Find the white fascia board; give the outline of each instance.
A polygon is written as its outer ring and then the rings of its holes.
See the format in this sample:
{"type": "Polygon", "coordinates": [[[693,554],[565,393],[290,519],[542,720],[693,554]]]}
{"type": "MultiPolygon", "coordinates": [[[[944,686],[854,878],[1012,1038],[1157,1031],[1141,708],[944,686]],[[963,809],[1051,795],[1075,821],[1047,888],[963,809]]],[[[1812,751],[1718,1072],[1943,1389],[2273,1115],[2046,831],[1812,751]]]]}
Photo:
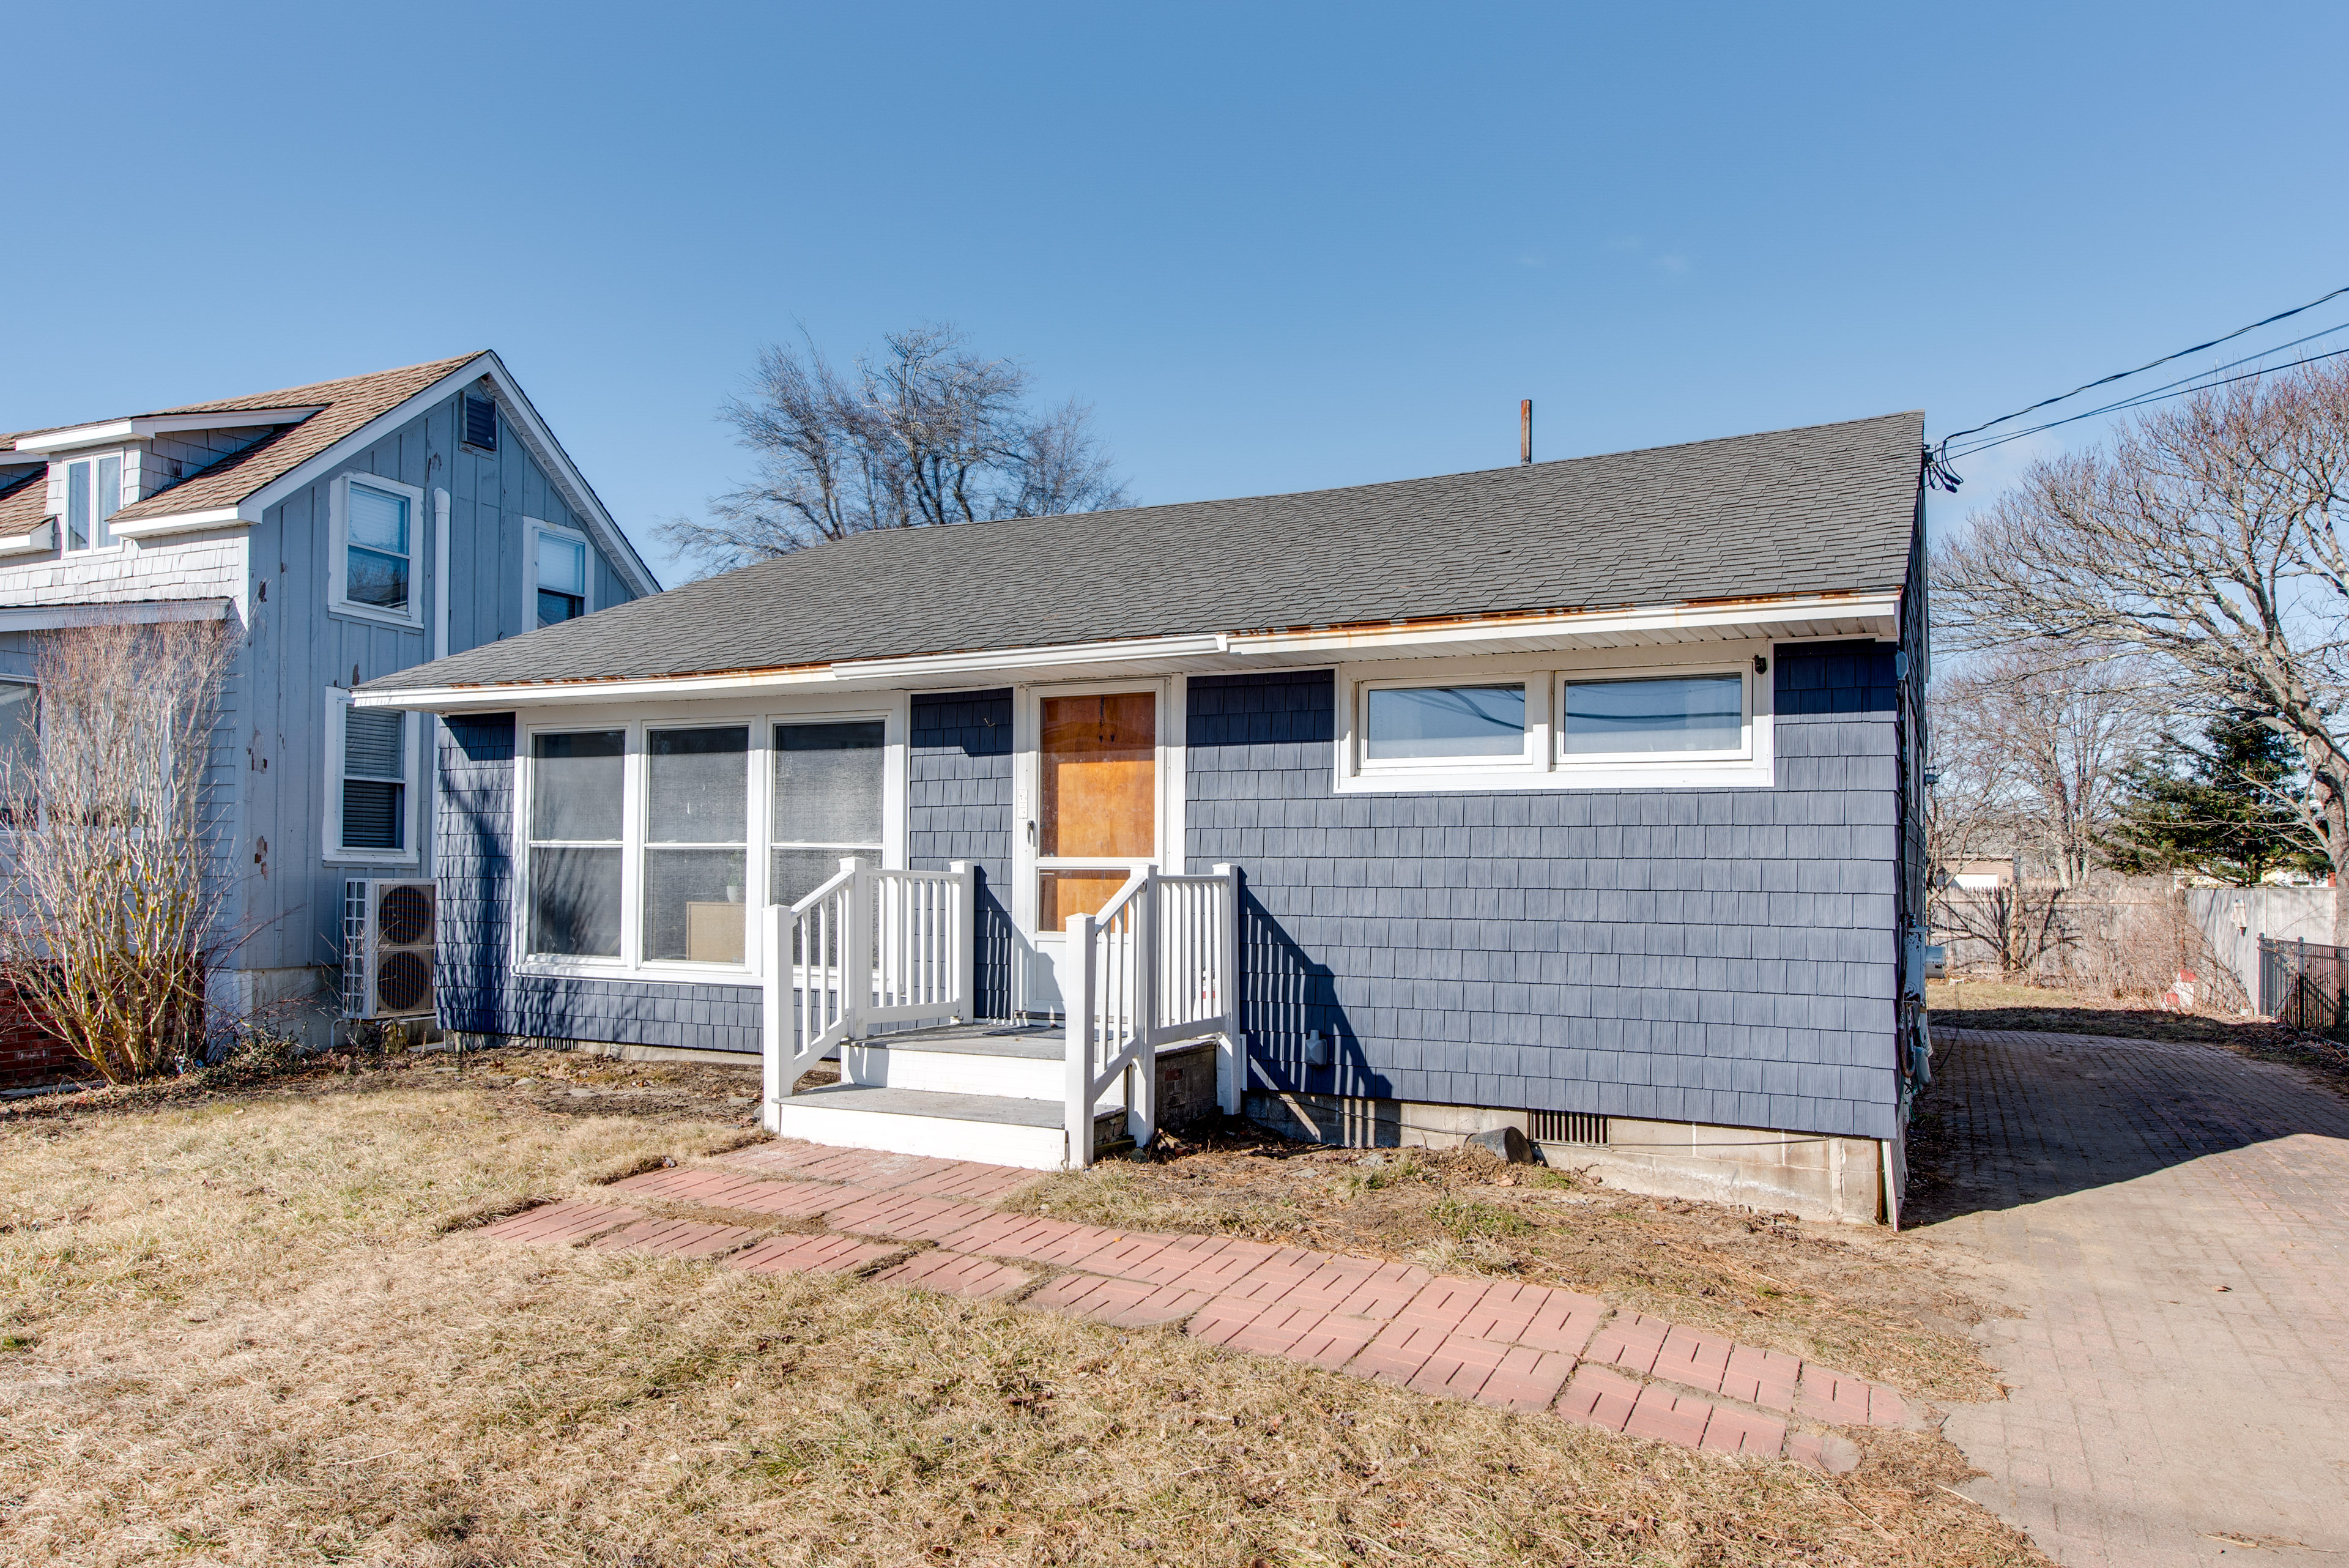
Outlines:
{"type": "Polygon", "coordinates": [[[492,711],[557,704],[749,696],[826,685],[843,689],[940,686],[959,678],[1038,678],[1044,672],[1077,679],[1097,668],[1146,665],[1226,670],[1474,651],[1496,640],[1569,649],[1587,645],[1768,637],[1774,626],[1803,628],[1798,637],[1884,635],[1897,631],[1900,594],[1830,595],[1474,619],[1443,624],[1239,634],[1215,633],[836,662],[793,669],[688,676],[402,689],[355,694],[356,705],[440,711],[492,711]],[[1825,633],[1813,629],[1825,621],[1837,628],[1825,633]]]}
{"type": "Polygon", "coordinates": [[[299,423],[326,405],[309,405],[275,409],[140,416],[20,438],[16,444],[19,452],[49,452],[188,431],[255,428],[299,423]]]}
{"type": "Polygon", "coordinates": [[[1320,628],[1266,633],[1234,633],[1228,639],[1230,653],[1244,656],[1320,654],[1355,658],[1443,651],[1445,648],[1498,640],[1555,639],[1566,646],[1588,639],[1726,630],[1828,620],[1865,625],[1872,631],[1896,628],[1900,597],[1898,590],[1876,594],[1842,594],[1580,611],[1468,618],[1433,624],[1320,628]]]}
{"type": "Polygon", "coordinates": [[[352,455],[402,427],[425,410],[486,375],[503,396],[502,407],[513,417],[504,421],[521,433],[526,449],[575,514],[587,520],[597,545],[641,597],[661,591],[657,580],[493,352],[484,352],[246,497],[237,509],[245,521],[258,521],[266,508],[330,472],[352,455]]]}
{"type": "Polygon", "coordinates": [[[110,524],[111,533],[122,538],[141,539],[182,533],[244,526],[259,520],[249,502],[236,506],[222,507],[145,518],[110,524]]]}
{"type": "Polygon", "coordinates": [[[198,597],[186,599],[0,608],[0,633],[82,628],[108,625],[150,625],[226,620],[232,615],[232,600],[222,597],[198,597]]]}

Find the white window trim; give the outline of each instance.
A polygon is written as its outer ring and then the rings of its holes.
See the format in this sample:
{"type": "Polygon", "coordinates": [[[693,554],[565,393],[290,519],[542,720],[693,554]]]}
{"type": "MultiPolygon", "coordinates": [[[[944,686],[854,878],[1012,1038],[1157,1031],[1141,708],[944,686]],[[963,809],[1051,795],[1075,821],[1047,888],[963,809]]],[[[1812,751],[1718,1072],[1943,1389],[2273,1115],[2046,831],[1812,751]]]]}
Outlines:
{"type": "Polygon", "coordinates": [[[566,525],[524,516],[526,550],[523,574],[523,626],[526,630],[539,629],[537,597],[538,587],[538,536],[543,534],[578,543],[585,549],[585,566],[583,583],[583,616],[596,610],[595,588],[598,556],[592,540],[583,532],[566,525]]]}
{"type": "Polygon", "coordinates": [[[98,500],[98,462],[109,456],[119,459],[116,512],[131,504],[125,497],[123,490],[134,481],[131,450],[79,452],[53,461],[51,472],[56,475],[52,511],[56,519],[56,546],[60,559],[79,560],[124,554],[133,547],[133,540],[120,536],[111,537],[108,543],[75,548],[68,546],[69,530],[70,469],[87,462],[91,471],[93,514],[89,525],[93,535],[100,524],[95,512],[98,500]]]}
{"type": "Polygon", "coordinates": [[[420,628],[423,625],[424,578],[422,548],[426,529],[425,493],[420,488],[369,473],[354,472],[337,474],[329,487],[330,514],[328,607],[332,613],[406,628],[420,628]],[[354,603],[346,598],[349,486],[356,482],[367,487],[405,496],[409,504],[409,597],[405,611],[393,611],[374,606],[354,603]]]}
{"type": "Polygon", "coordinates": [[[647,703],[568,707],[531,716],[517,724],[512,804],[513,874],[509,954],[513,973],[654,982],[703,981],[736,985],[756,984],[763,969],[755,927],[746,934],[745,961],[740,965],[643,959],[643,871],[648,805],[648,732],[657,730],[748,725],[750,734],[744,901],[750,916],[766,906],[771,861],[772,728],[779,723],[880,720],[885,724],[883,867],[901,869],[906,865],[909,697],[901,691],[815,697],[781,708],[769,703],[647,703]],[[622,730],[625,747],[621,897],[621,954],[616,960],[533,954],[528,950],[530,866],[529,811],[535,734],[600,730],[622,730]]]}
{"type": "Polygon", "coordinates": [[[331,688],[326,695],[326,781],[322,857],[329,865],[412,867],[422,864],[419,774],[420,714],[403,714],[403,753],[406,776],[403,781],[403,849],[390,850],[347,847],[342,841],[343,789],[347,716],[351,709],[351,692],[331,688]]]}
{"type": "Polygon", "coordinates": [[[1360,662],[1337,667],[1334,787],[1340,794],[1715,788],[1769,788],[1775,784],[1773,674],[1754,670],[1757,657],[1775,668],[1775,644],[1761,640],[1693,645],[1683,651],[1650,647],[1603,651],[1360,662]],[[1566,683],[1572,680],[1730,674],[1741,675],[1745,702],[1744,742],[1733,753],[1615,753],[1593,757],[1566,756],[1558,751],[1566,683]],[[1527,686],[1527,747],[1522,761],[1487,759],[1362,761],[1361,728],[1368,691],[1402,686],[1499,684],[1518,680],[1527,686]]]}

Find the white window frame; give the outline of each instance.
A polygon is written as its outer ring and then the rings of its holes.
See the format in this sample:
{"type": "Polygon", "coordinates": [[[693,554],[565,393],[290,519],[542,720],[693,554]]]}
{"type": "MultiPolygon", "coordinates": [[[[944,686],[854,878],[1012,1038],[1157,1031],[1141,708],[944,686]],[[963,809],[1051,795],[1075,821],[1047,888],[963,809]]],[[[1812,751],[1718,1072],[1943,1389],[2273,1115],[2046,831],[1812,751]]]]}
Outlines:
{"type": "Polygon", "coordinates": [[[421,628],[427,595],[423,571],[426,518],[424,492],[418,487],[369,473],[354,472],[336,475],[329,488],[330,528],[328,607],[331,613],[407,628],[421,628]],[[409,504],[409,600],[404,612],[353,602],[347,598],[349,500],[349,488],[353,483],[406,497],[409,504]]]}
{"type": "Polygon", "coordinates": [[[526,547],[523,576],[523,627],[527,630],[540,629],[538,616],[538,538],[543,534],[579,544],[585,550],[585,568],[583,580],[583,617],[596,610],[595,588],[598,556],[593,542],[584,532],[566,525],[524,516],[526,547]]]}
{"type": "Polygon", "coordinates": [[[347,723],[353,698],[348,690],[329,689],[326,700],[326,778],[322,858],[330,865],[413,867],[421,865],[423,828],[419,812],[422,715],[411,712],[402,714],[404,771],[402,805],[404,847],[396,851],[346,846],[343,843],[343,785],[345,777],[347,723]]]}
{"type": "MultiPolygon", "coordinates": [[[[0,687],[17,686],[25,688],[30,694],[29,700],[35,704],[34,722],[36,753],[40,743],[39,711],[40,707],[39,684],[31,675],[0,674],[0,687]]],[[[8,803],[0,797],[0,839],[13,837],[29,826],[13,821],[5,808],[8,803]]],[[[37,813],[38,803],[36,798],[35,805],[37,813]]]]}
{"type": "Polygon", "coordinates": [[[509,953],[513,973],[662,982],[698,981],[739,985],[757,984],[762,971],[755,926],[746,935],[745,962],[738,965],[693,961],[650,961],[644,955],[644,871],[649,805],[648,733],[655,730],[749,726],[750,738],[745,888],[746,919],[766,907],[771,861],[772,729],[776,724],[880,720],[885,725],[883,867],[901,869],[906,865],[909,696],[901,691],[794,699],[787,708],[766,702],[676,702],[558,706],[518,717],[512,794],[513,876],[509,953]],[[616,729],[624,732],[621,953],[616,960],[529,953],[530,806],[536,734],[616,729]]]}
{"type": "Polygon", "coordinates": [[[118,462],[115,511],[119,512],[129,504],[123,497],[124,485],[130,480],[130,452],[124,451],[79,452],[56,461],[58,485],[55,493],[56,544],[60,557],[78,558],[112,554],[124,550],[130,541],[112,536],[104,544],[92,543],[78,548],[69,545],[71,469],[84,463],[89,465],[93,514],[88,525],[93,538],[103,524],[95,513],[98,503],[98,465],[103,459],[113,458],[118,462]]]}
{"type": "Polygon", "coordinates": [[[1557,653],[1360,662],[1336,668],[1335,790],[1341,794],[1773,787],[1775,781],[1773,680],[1777,644],[1757,640],[1557,653]],[[1745,714],[1741,746],[1730,752],[1611,753],[1595,756],[1568,756],[1561,752],[1565,688],[1569,680],[1732,674],[1741,676],[1745,714]],[[1522,680],[1527,688],[1527,742],[1524,758],[1401,759],[1364,762],[1364,729],[1369,691],[1397,687],[1507,684],[1522,680]]]}

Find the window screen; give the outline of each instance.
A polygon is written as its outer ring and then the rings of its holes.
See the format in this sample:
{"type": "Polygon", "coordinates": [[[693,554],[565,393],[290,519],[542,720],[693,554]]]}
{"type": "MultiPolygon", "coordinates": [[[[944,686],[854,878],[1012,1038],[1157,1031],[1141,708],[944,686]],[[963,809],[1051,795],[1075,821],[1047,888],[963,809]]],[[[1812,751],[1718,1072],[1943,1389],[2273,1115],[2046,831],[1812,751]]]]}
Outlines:
{"type": "Polygon", "coordinates": [[[1372,689],[1366,697],[1363,757],[1367,761],[1522,758],[1526,745],[1526,690],[1523,684],[1372,689]]]}
{"type": "Polygon", "coordinates": [[[409,601],[410,543],[411,525],[409,501],[404,496],[354,483],[348,485],[345,598],[351,603],[405,611],[409,601]]]}
{"type": "Polygon", "coordinates": [[[1744,681],[1738,674],[1599,680],[1569,680],[1566,684],[1560,750],[1564,756],[1739,750],[1744,739],[1744,681]]]}
{"type": "Polygon", "coordinates": [[[585,542],[548,533],[536,535],[537,625],[549,626],[581,616],[585,610],[587,567],[587,553],[585,542]]]}
{"type": "Polygon", "coordinates": [[[346,711],[342,794],[342,846],[347,849],[404,849],[406,759],[405,753],[406,716],[394,711],[349,709],[346,711]]]}
{"type": "Polygon", "coordinates": [[[738,963],[743,961],[747,927],[746,889],[750,732],[746,726],[653,731],[648,737],[645,888],[645,956],[647,960],[738,963]]]}
{"type": "Polygon", "coordinates": [[[463,440],[466,443],[483,450],[495,452],[498,442],[498,416],[496,405],[492,400],[468,394],[463,400],[465,432],[463,440]]]}
{"type": "Polygon", "coordinates": [[[529,950],[534,954],[616,958],[620,956],[626,750],[623,731],[541,733],[533,737],[530,813],[529,950]]]}
{"type": "Polygon", "coordinates": [[[885,724],[880,721],[777,724],[773,733],[771,901],[789,905],[796,902],[836,874],[841,858],[858,855],[878,863],[883,855],[885,724]]]}

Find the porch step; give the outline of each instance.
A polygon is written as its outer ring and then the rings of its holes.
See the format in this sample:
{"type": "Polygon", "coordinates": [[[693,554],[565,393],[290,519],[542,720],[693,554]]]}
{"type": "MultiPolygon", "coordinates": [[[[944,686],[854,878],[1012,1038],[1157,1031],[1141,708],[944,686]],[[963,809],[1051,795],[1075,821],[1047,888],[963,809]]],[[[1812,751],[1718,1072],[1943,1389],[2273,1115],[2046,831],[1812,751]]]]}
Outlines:
{"type": "MultiPolygon", "coordinates": [[[[769,1127],[775,1135],[834,1147],[866,1148],[1040,1169],[1060,1169],[1066,1164],[1067,1142],[1061,1104],[1030,1098],[913,1089],[891,1085],[842,1083],[795,1095],[769,1108],[769,1127]]],[[[1124,1111],[1117,1109],[1098,1114],[1094,1129],[1096,1147],[1123,1136],[1124,1111]]]]}
{"type": "Polygon", "coordinates": [[[877,1036],[845,1047],[844,1078],[859,1085],[967,1096],[1005,1097],[1063,1105],[1066,1096],[1065,1032],[1049,1027],[1008,1025],[988,1027],[963,1026],[877,1036]]]}

